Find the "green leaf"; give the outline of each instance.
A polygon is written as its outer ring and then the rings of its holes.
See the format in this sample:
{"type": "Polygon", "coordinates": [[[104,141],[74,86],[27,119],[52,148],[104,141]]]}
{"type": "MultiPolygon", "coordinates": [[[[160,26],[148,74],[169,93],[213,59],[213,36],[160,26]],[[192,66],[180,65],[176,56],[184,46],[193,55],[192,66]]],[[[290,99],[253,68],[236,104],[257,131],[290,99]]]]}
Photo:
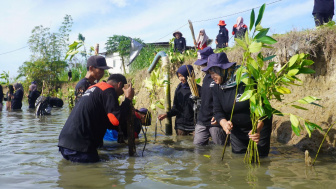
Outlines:
{"type": "Polygon", "coordinates": [[[299,69],[293,69],[289,71],[288,74],[289,76],[293,76],[296,75],[299,71],[299,69]]]}
{"type": "Polygon", "coordinates": [[[256,40],[259,42],[261,42],[267,44],[273,44],[277,42],[276,40],[269,36],[264,36],[256,40]]]}
{"type": "Polygon", "coordinates": [[[276,88],[276,89],[279,93],[284,94],[290,94],[291,92],[289,89],[281,86],[277,87],[276,88]]]}
{"type": "Polygon", "coordinates": [[[264,12],[266,4],[263,4],[259,10],[259,12],[257,20],[255,24],[255,26],[259,25],[262,19],[264,12]]]}
{"type": "Polygon", "coordinates": [[[309,68],[304,67],[299,69],[299,74],[303,73],[304,74],[312,74],[316,72],[314,70],[309,68]]]}
{"type": "Polygon", "coordinates": [[[254,65],[248,64],[247,63],[247,67],[250,74],[251,73],[255,79],[259,78],[259,71],[252,66],[254,65]]]}
{"type": "Polygon", "coordinates": [[[258,39],[262,37],[266,36],[269,30],[269,28],[264,28],[260,30],[258,34],[254,37],[254,39],[258,39]]]}
{"type": "Polygon", "coordinates": [[[253,41],[252,43],[248,48],[251,53],[255,53],[260,51],[262,47],[262,43],[260,42],[253,41]]]}
{"type": "Polygon", "coordinates": [[[297,60],[299,55],[297,54],[293,56],[292,56],[289,61],[289,67],[293,66],[297,60]]]}
{"type": "Polygon", "coordinates": [[[252,9],[250,17],[250,26],[249,30],[251,31],[253,27],[255,20],[255,14],[254,9],[252,9]]]}
{"type": "Polygon", "coordinates": [[[315,63],[313,62],[315,61],[309,60],[305,59],[307,60],[302,61],[301,66],[309,66],[315,63]]]}
{"type": "Polygon", "coordinates": [[[263,106],[258,106],[256,110],[256,113],[261,117],[265,115],[265,112],[263,108],[261,107],[263,106]]]}
{"type": "MultiPolygon", "coordinates": [[[[263,61],[267,61],[272,59],[277,56],[275,55],[271,55],[273,56],[269,56],[265,58],[263,58],[263,61]]],[[[273,63],[273,65],[274,65],[274,64],[273,63]]]]}
{"type": "Polygon", "coordinates": [[[291,124],[292,129],[297,136],[300,136],[300,127],[296,127],[291,124]]]}
{"type": "Polygon", "coordinates": [[[309,138],[311,137],[311,131],[314,129],[310,130],[310,129],[306,123],[305,122],[305,127],[308,134],[309,138]]]}
{"type": "Polygon", "coordinates": [[[233,39],[237,42],[238,46],[242,47],[245,51],[246,50],[248,49],[246,43],[242,40],[238,38],[233,39]]]}
{"type": "Polygon", "coordinates": [[[295,127],[299,127],[299,121],[297,117],[295,115],[291,114],[290,115],[290,120],[291,124],[295,127]]]}
{"type": "Polygon", "coordinates": [[[291,105],[292,107],[303,110],[309,110],[305,108],[297,105],[291,105]]]}
{"type": "Polygon", "coordinates": [[[249,99],[250,99],[250,98],[253,94],[253,90],[249,90],[245,91],[239,99],[239,102],[245,101],[249,99]]]}
{"type": "Polygon", "coordinates": [[[200,84],[201,80],[201,78],[198,78],[194,81],[198,84],[200,84]]]}
{"type": "Polygon", "coordinates": [[[309,104],[315,102],[317,100],[322,100],[318,98],[313,96],[307,96],[297,101],[300,102],[302,104],[309,104]]]}
{"type": "Polygon", "coordinates": [[[158,108],[163,109],[164,109],[163,103],[162,105],[160,101],[157,101],[155,104],[158,108]]]}
{"type": "Polygon", "coordinates": [[[306,121],[305,123],[310,130],[316,129],[320,129],[318,130],[323,131],[321,127],[318,125],[314,123],[306,121]]]}

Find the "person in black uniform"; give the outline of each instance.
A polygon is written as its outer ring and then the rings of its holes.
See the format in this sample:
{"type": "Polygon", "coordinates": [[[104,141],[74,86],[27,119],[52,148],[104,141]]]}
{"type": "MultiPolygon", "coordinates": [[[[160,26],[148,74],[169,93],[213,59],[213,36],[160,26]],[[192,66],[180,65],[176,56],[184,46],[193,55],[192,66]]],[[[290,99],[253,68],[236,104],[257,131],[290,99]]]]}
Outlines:
{"type": "Polygon", "coordinates": [[[218,25],[220,29],[215,41],[217,50],[219,48],[224,48],[228,46],[229,36],[227,28],[225,27],[226,25],[224,20],[220,20],[218,25]]]}
{"type": "MultiPolygon", "coordinates": [[[[174,97],[173,106],[170,111],[164,114],[160,114],[158,117],[159,120],[163,120],[167,117],[171,117],[176,116],[175,123],[175,129],[177,135],[188,135],[193,134],[195,129],[194,118],[194,112],[193,108],[194,102],[192,98],[191,90],[188,84],[187,79],[193,71],[193,67],[190,65],[182,65],[176,72],[177,76],[181,82],[176,88],[174,97]]],[[[201,86],[197,85],[198,89],[198,93],[200,94],[201,86]]]]}
{"type": "Polygon", "coordinates": [[[14,110],[18,110],[22,108],[22,101],[24,93],[22,84],[20,83],[15,83],[13,86],[15,91],[13,95],[11,95],[11,109],[14,110]]]}
{"type": "Polygon", "coordinates": [[[95,84],[95,81],[99,81],[104,75],[104,70],[109,69],[112,67],[108,67],[106,63],[106,59],[102,56],[98,56],[94,55],[95,56],[91,56],[87,61],[87,73],[85,77],[76,84],[75,91],[75,102],[78,102],[81,97],[85,92],[91,85],[95,84]]]}
{"type": "Polygon", "coordinates": [[[131,86],[126,89],[123,87],[127,82],[126,78],[120,74],[113,74],[108,78],[107,82],[101,82],[88,88],[74,108],[71,112],[59,136],[59,140],[58,144],[59,150],[65,159],[75,162],[87,163],[96,162],[100,159],[98,155],[97,148],[103,145],[103,138],[107,129],[118,129],[119,124],[122,125],[127,125],[122,123],[126,123],[125,116],[131,107],[132,100],[134,96],[134,90],[131,86]],[[123,94],[125,95],[125,100],[119,107],[118,97],[123,94]]]}
{"type": "Polygon", "coordinates": [[[0,85],[0,111],[2,111],[3,103],[4,98],[3,89],[2,85],[0,85]]]}
{"type": "Polygon", "coordinates": [[[209,71],[213,80],[216,83],[212,89],[213,95],[214,107],[213,109],[215,118],[227,134],[230,134],[230,141],[233,153],[245,153],[250,139],[254,140],[258,145],[259,156],[268,156],[270,148],[270,139],[272,126],[271,125],[271,119],[264,119],[263,121],[259,120],[257,127],[257,131],[255,134],[251,134],[252,126],[252,122],[250,116],[250,104],[249,100],[239,102],[239,98],[244,92],[245,86],[243,82],[239,83],[237,97],[236,94],[235,71],[238,67],[235,62],[229,62],[229,61],[225,53],[221,53],[217,54],[213,54],[209,56],[207,67],[202,70],[205,71],[209,71]],[[231,114],[234,103],[235,100],[235,106],[231,122],[230,120],[231,114]]]}
{"type": "Polygon", "coordinates": [[[186,41],[184,37],[182,37],[182,33],[178,31],[177,31],[173,33],[174,38],[175,36],[174,43],[174,52],[178,51],[179,52],[182,54],[186,49],[186,41]]]}
{"type": "Polygon", "coordinates": [[[324,24],[325,23],[327,23],[332,20],[334,13],[334,0],[314,0],[314,5],[312,14],[313,14],[315,22],[316,27],[317,27],[324,24]]]}
{"type": "MultiPolygon", "coordinates": [[[[201,105],[199,110],[197,119],[197,123],[195,127],[195,131],[194,144],[197,145],[205,145],[209,144],[210,137],[211,137],[213,144],[224,145],[226,135],[224,131],[220,125],[216,121],[214,117],[213,110],[213,103],[212,86],[214,86],[214,82],[210,75],[207,71],[203,79],[203,82],[201,90],[201,105]]],[[[213,52],[212,47],[207,47],[202,50],[198,50],[198,60],[194,64],[199,66],[206,67],[207,65],[208,58],[213,52]]]]}
{"type": "Polygon", "coordinates": [[[40,95],[41,94],[38,90],[37,92],[37,86],[33,81],[29,87],[29,91],[28,98],[29,108],[33,108],[31,109],[35,108],[35,104],[37,99],[40,95]]]}

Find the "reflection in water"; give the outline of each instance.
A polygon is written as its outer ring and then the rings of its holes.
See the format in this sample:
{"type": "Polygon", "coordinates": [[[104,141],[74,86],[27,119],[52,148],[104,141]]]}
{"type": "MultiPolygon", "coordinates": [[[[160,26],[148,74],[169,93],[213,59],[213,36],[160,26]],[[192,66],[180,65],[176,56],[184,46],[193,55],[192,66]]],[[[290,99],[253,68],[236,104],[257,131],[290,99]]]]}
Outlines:
{"type": "Polygon", "coordinates": [[[58,136],[69,114],[66,104],[65,108],[53,109],[51,116],[36,117],[33,112],[24,107],[21,112],[10,112],[4,111],[0,112],[0,148],[1,152],[0,161],[0,188],[67,188],[71,189],[82,188],[205,188],[327,188],[336,184],[336,166],[334,157],[320,155],[315,167],[305,167],[303,152],[292,147],[288,147],[273,141],[270,157],[261,159],[261,166],[249,166],[243,163],[244,155],[233,154],[228,146],[224,161],[221,161],[222,147],[213,145],[194,147],[191,136],[178,137],[174,136],[164,136],[160,132],[154,144],[154,128],[149,128],[148,137],[148,142],[143,158],[141,154],[145,139],[141,138],[137,145],[138,156],[129,158],[127,145],[110,142],[106,142],[103,148],[99,150],[99,154],[102,159],[100,163],[88,164],[80,164],[72,163],[63,159],[57,148],[58,136]]]}

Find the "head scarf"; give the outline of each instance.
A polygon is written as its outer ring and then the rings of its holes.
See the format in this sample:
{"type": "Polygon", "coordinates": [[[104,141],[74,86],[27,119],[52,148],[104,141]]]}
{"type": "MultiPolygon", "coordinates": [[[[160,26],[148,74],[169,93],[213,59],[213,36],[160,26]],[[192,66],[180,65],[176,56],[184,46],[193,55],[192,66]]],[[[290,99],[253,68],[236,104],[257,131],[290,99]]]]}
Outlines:
{"type": "MultiPolygon", "coordinates": [[[[222,90],[224,89],[231,88],[237,85],[236,80],[236,76],[235,74],[236,70],[241,66],[239,65],[235,66],[233,66],[227,69],[222,69],[218,67],[211,67],[209,70],[214,72],[219,75],[223,78],[223,80],[221,84],[219,84],[219,86],[222,90]]],[[[246,77],[246,74],[243,74],[242,77],[246,77]]]]}
{"type": "MultiPolygon", "coordinates": [[[[183,66],[179,67],[176,73],[177,77],[178,77],[178,73],[179,73],[184,76],[187,81],[187,79],[190,75],[191,77],[191,75],[193,72],[193,67],[190,65],[181,65],[183,66]]],[[[189,88],[188,82],[187,82],[183,84],[182,83],[182,87],[185,88],[189,88]]]]}
{"type": "Polygon", "coordinates": [[[15,83],[13,86],[15,90],[19,90],[19,89],[23,90],[23,87],[21,83],[15,83]]]}
{"type": "Polygon", "coordinates": [[[237,28],[237,30],[240,30],[241,27],[242,29],[245,24],[243,22],[243,18],[242,17],[238,17],[237,20],[237,24],[236,22],[237,28]]]}
{"type": "Polygon", "coordinates": [[[29,91],[33,91],[37,90],[37,85],[35,84],[31,84],[29,87],[29,91]]]}
{"type": "Polygon", "coordinates": [[[208,37],[206,34],[204,29],[202,29],[199,31],[203,33],[203,36],[199,34],[197,39],[196,44],[201,43],[199,46],[201,47],[206,43],[209,38],[208,37]]]}

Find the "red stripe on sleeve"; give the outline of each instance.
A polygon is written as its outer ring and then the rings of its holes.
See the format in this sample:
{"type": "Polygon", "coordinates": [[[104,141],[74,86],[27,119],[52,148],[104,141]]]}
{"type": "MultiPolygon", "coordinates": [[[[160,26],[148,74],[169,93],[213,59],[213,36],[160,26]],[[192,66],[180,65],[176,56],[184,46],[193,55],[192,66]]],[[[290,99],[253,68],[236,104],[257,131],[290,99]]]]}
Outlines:
{"type": "Polygon", "coordinates": [[[110,113],[107,114],[107,115],[110,121],[113,125],[114,126],[118,126],[119,125],[119,121],[115,116],[114,114],[110,113]]]}

